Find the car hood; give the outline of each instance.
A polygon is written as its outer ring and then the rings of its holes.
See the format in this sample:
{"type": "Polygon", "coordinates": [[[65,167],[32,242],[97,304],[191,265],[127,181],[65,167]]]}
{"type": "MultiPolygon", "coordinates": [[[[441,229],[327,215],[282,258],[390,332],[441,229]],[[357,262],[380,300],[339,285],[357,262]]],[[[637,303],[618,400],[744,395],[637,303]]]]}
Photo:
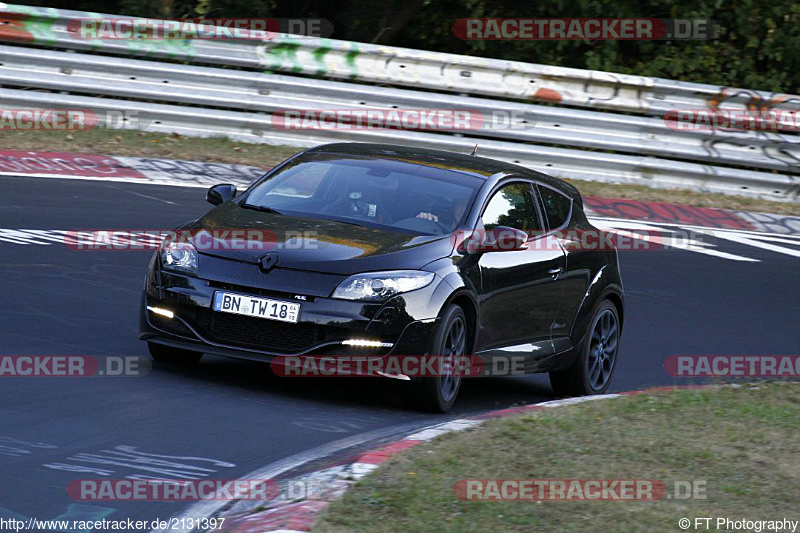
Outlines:
{"type": "Polygon", "coordinates": [[[431,236],[414,234],[383,228],[372,228],[329,220],[298,217],[243,208],[232,202],[227,202],[215,208],[199,219],[181,228],[191,230],[206,230],[215,236],[224,236],[224,230],[239,230],[238,235],[244,235],[243,230],[259,230],[269,244],[257,249],[242,249],[241,241],[228,241],[232,246],[216,242],[210,246],[197,246],[200,254],[256,264],[270,251],[277,252],[278,260],[274,267],[347,275],[368,271],[406,269],[418,269],[429,263],[452,253],[453,245],[449,235],[431,236]]]}

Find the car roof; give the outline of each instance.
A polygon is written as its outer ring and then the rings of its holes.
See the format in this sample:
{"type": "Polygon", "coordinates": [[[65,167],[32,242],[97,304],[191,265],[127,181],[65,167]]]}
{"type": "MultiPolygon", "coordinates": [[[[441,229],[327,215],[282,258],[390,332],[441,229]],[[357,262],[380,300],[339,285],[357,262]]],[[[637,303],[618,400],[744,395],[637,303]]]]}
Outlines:
{"type": "Polygon", "coordinates": [[[485,179],[500,173],[512,173],[538,179],[581,201],[578,191],[571,185],[559,179],[551,177],[531,169],[499,160],[447,151],[390,144],[366,143],[333,143],[319,146],[306,150],[305,154],[323,153],[373,157],[384,159],[391,159],[410,163],[436,167],[452,171],[461,172],[485,179]]]}

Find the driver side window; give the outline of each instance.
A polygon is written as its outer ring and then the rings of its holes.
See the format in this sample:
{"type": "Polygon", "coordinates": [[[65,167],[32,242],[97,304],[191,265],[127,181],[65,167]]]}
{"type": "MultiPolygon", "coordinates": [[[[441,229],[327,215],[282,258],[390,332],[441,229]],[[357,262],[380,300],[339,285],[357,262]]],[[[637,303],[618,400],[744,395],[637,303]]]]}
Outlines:
{"type": "Polygon", "coordinates": [[[518,182],[505,185],[496,192],[487,205],[481,219],[483,225],[486,230],[491,230],[499,226],[509,227],[528,232],[542,229],[538,215],[533,206],[530,183],[518,182]]]}

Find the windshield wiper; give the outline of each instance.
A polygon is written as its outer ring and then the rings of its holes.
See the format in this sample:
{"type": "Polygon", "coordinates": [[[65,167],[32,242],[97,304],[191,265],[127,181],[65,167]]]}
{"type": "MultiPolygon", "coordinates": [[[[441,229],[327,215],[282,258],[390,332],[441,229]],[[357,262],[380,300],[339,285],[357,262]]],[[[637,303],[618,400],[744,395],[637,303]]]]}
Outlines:
{"type": "Polygon", "coordinates": [[[373,227],[358,222],[351,219],[333,218],[331,221],[344,224],[351,225],[363,228],[373,229],[373,227]]]}
{"type": "Polygon", "coordinates": [[[275,209],[268,206],[262,205],[256,205],[245,203],[239,204],[242,208],[254,210],[264,212],[273,213],[282,215],[284,214],[275,209]]]}

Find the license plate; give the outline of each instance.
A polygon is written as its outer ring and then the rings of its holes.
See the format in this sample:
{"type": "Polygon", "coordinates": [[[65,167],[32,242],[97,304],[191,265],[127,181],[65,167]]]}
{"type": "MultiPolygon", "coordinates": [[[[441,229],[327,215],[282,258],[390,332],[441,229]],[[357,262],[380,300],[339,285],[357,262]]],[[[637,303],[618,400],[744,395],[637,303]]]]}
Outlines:
{"type": "Polygon", "coordinates": [[[283,301],[217,291],[214,296],[213,310],[217,311],[249,316],[294,323],[298,322],[301,305],[283,301]]]}

